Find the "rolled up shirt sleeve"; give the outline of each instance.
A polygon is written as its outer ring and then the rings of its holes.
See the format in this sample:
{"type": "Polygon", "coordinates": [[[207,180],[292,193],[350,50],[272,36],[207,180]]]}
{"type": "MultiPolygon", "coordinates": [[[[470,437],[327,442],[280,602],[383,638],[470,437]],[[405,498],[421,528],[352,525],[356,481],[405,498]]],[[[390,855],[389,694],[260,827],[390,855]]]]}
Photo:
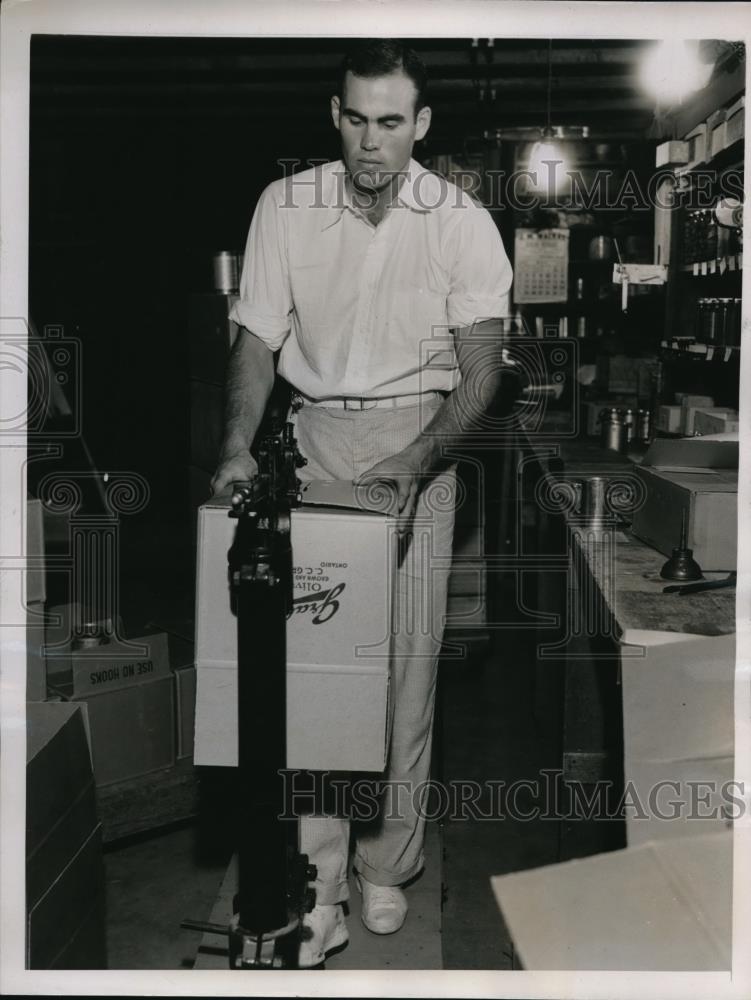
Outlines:
{"type": "Polygon", "coordinates": [[[286,233],[284,227],[284,214],[280,209],[276,195],[277,184],[271,184],[264,191],[259,199],[250,225],[240,283],[240,297],[230,311],[230,318],[253,333],[274,352],[281,347],[290,332],[290,317],[293,307],[289,278],[286,233]]]}
{"type": "Polygon", "coordinates": [[[450,288],[447,300],[447,312],[449,324],[455,327],[471,326],[477,320],[508,316],[510,309],[510,292],[513,274],[500,234],[488,210],[468,200],[461,208],[457,207],[448,237],[447,252],[452,262],[450,288]]]}

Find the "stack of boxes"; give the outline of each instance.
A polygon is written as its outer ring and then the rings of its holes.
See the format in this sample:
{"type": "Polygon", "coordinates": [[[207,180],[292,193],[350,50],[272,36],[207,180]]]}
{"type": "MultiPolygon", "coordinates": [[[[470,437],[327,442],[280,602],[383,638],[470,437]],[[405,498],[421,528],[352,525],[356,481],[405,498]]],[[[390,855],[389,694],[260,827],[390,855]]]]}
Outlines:
{"type": "Polygon", "coordinates": [[[677,393],[675,404],[658,406],[656,428],[667,433],[688,436],[738,432],[738,411],[728,407],[715,407],[713,397],[693,394],[677,393]]]}
{"type": "Polygon", "coordinates": [[[32,702],[27,705],[26,887],[26,966],[32,969],[105,969],[106,963],[104,874],[101,847],[101,829],[97,817],[94,782],[82,706],[72,703],[32,702]]]}
{"type": "Polygon", "coordinates": [[[47,670],[50,697],[82,704],[90,735],[96,783],[99,788],[140,777],[174,766],[175,760],[191,754],[196,670],[190,662],[173,666],[168,636],[161,632],[125,639],[112,638],[109,642],[72,643],[72,623],[77,616],[76,604],[51,607],[46,637],[47,670]]]}

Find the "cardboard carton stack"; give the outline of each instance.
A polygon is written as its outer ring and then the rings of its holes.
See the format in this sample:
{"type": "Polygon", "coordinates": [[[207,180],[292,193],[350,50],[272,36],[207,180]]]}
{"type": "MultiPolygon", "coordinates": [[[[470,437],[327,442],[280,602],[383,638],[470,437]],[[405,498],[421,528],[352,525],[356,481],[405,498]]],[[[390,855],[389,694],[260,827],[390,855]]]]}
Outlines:
{"type": "Polygon", "coordinates": [[[162,632],[80,648],[71,648],[71,629],[75,611],[75,605],[63,605],[51,608],[46,647],[51,696],[83,704],[90,734],[96,784],[101,787],[147,774],[174,764],[176,744],[174,677],[170,667],[167,636],[162,632]]]}

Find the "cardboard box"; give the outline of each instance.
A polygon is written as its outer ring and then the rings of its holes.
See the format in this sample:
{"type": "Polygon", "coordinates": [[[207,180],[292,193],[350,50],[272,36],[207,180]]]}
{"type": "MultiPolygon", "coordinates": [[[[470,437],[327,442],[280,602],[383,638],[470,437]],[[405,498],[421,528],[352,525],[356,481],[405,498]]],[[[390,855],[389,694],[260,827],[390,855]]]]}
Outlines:
{"type": "Polygon", "coordinates": [[[491,878],[492,890],[525,970],[729,971],[731,966],[732,897],[732,832],[650,843],[531,870],[491,878]]]}
{"type": "Polygon", "coordinates": [[[27,924],[27,966],[31,969],[103,969],[107,968],[104,875],[102,860],[101,831],[99,825],[45,893],[29,910],[27,924]]]}
{"type": "MultiPolygon", "coordinates": [[[[26,852],[29,862],[40,858],[44,852],[56,854],[59,846],[51,843],[52,836],[67,823],[72,828],[59,839],[61,843],[74,845],[56,861],[45,861],[39,866],[52,877],[61,870],[96,826],[96,809],[91,761],[81,705],[64,702],[35,702],[27,705],[27,771],[26,852]]],[[[27,884],[27,894],[32,903],[42,894],[31,879],[27,884]]]]}
{"type": "Polygon", "coordinates": [[[26,893],[27,927],[26,955],[28,967],[38,969],[106,968],[106,950],[104,908],[104,881],[100,829],[97,817],[94,783],[84,722],[84,706],[63,702],[38,702],[27,705],[26,893]]]}
{"type": "Polygon", "coordinates": [[[722,433],[737,432],[739,428],[739,413],[735,410],[724,408],[714,408],[710,409],[695,409],[693,429],[695,434],[704,435],[722,433]]]}
{"type": "MultiPolygon", "coordinates": [[[[385,765],[388,733],[389,667],[396,534],[393,519],[373,510],[358,509],[351,484],[306,483],[305,505],[292,512],[292,543],[294,564],[294,608],[287,624],[287,767],[318,770],[381,771],[385,765]]],[[[237,622],[231,610],[226,558],[237,522],[228,516],[229,501],[227,496],[215,498],[199,510],[196,646],[197,690],[195,744],[195,764],[236,766],[237,758],[236,672],[237,622]]]]}
{"type": "Polygon", "coordinates": [[[657,146],[655,163],[656,167],[682,165],[686,164],[689,159],[689,145],[687,141],[674,140],[664,142],[657,146]]]}
{"type": "Polygon", "coordinates": [[[626,646],[621,662],[624,750],[624,782],[632,788],[643,809],[626,809],[627,841],[629,845],[684,836],[699,836],[728,829],[738,791],[729,784],[733,781],[735,636],[686,636],[676,632],[673,642],[654,644],[637,637],[643,655],[632,655],[635,651],[626,646]]]}
{"type": "Polygon", "coordinates": [[[727,113],[726,109],[719,109],[707,118],[707,138],[708,152],[710,156],[714,157],[726,147],[726,125],[727,113]]]}
{"type": "Polygon", "coordinates": [[[701,406],[710,407],[714,406],[714,398],[710,396],[684,393],[675,393],[675,402],[682,407],[697,406],[701,406]]]}
{"type": "Polygon", "coordinates": [[[57,693],[71,701],[83,701],[87,705],[96,783],[99,787],[141,776],[173,765],[175,761],[175,743],[174,679],[169,664],[167,637],[164,633],[156,633],[119,642],[115,641],[86,650],[71,651],[69,646],[63,647],[50,662],[49,683],[57,693]]]}
{"type": "Polygon", "coordinates": [[[706,161],[708,155],[707,146],[707,126],[706,122],[702,122],[689,132],[685,137],[685,141],[688,146],[688,158],[687,169],[690,169],[697,165],[706,161]]]}
{"type": "Polygon", "coordinates": [[[671,433],[681,433],[682,415],[682,407],[679,405],[659,405],[657,412],[656,427],[660,430],[671,433]]]}
{"type": "Polygon", "coordinates": [[[745,100],[745,96],[741,96],[738,100],[727,109],[726,132],[726,145],[730,145],[744,136],[745,100]]]}
{"type": "Polygon", "coordinates": [[[705,442],[700,438],[673,440],[658,440],[651,445],[641,465],[634,470],[646,487],[646,502],[634,512],[632,527],[634,534],[668,556],[679,543],[682,513],[685,509],[687,517],[688,546],[693,549],[694,558],[704,571],[729,571],[737,568],[737,480],[738,442],[705,442]]]}
{"type": "Polygon", "coordinates": [[[649,396],[653,389],[653,380],[658,364],[657,358],[635,357],[619,355],[600,355],[597,360],[597,382],[606,391],[613,394],[630,394],[643,398],[649,396]]]}
{"type": "Polygon", "coordinates": [[[707,396],[687,395],[683,395],[679,401],[682,409],[681,420],[681,432],[685,435],[690,436],[693,432],[693,426],[694,416],[697,409],[705,409],[714,407],[714,398],[707,396]]]}

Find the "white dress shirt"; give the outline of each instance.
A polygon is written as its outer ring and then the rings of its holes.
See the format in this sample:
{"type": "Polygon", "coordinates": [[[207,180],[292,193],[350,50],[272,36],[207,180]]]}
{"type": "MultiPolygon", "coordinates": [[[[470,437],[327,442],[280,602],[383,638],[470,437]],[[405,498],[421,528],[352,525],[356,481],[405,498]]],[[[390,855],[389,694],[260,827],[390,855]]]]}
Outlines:
{"type": "Polygon", "coordinates": [[[250,225],[239,295],[230,317],[265,342],[271,350],[281,349],[277,371],[300,392],[315,399],[349,396],[381,398],[454,388],[459,377],[450,329],[492,317],[507,316],[512,271],[497,228],[488,212],[455,186],[411,160],[398,197],[375,228],[351,203],[345,183],[345,167],[342,161],[324,164],[273,182],[262,192],[250,225]]]}

